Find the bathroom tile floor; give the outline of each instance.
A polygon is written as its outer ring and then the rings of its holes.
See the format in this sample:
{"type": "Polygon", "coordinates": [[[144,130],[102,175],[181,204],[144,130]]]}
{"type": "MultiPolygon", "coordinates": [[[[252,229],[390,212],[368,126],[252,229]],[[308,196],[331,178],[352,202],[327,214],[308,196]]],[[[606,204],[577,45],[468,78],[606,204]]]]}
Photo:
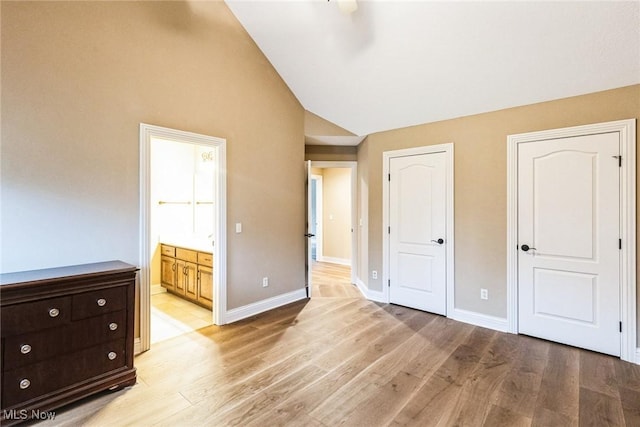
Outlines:
{"type": "Polygon", "coordinates": [[[212,311],[192,303],[167,292],[163,292],[151,295],[151,344],[155,343],[187,333],[213,324],[212,319],[212,311]]]}

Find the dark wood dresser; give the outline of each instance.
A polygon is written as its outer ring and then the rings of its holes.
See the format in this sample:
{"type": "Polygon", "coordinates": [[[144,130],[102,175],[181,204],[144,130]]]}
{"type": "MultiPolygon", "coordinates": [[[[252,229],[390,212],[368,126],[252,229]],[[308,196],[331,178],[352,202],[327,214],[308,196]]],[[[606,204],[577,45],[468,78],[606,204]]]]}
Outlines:
{"type": "Polygon", "coordinates": [[[2,425],[12,425],[100,391],[132,385],[136,383],[136,372],[133,364],[134,344],[134,304],[136,267],[119,261],[106,262],[23,272],[0,274],[1,357],[2,365],[1,416],[2,425]]]}

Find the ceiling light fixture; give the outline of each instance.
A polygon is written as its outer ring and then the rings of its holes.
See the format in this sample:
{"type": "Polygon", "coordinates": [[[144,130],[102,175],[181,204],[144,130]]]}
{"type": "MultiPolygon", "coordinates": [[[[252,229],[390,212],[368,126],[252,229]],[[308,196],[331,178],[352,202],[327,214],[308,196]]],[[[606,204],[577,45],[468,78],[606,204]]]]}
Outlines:
{"type": "Polygon", "coordinates": [[[357,10],[358,8],[357,0],[337,0],[338,6],[341,12],[345,14],[351,14],[357,10]]]}

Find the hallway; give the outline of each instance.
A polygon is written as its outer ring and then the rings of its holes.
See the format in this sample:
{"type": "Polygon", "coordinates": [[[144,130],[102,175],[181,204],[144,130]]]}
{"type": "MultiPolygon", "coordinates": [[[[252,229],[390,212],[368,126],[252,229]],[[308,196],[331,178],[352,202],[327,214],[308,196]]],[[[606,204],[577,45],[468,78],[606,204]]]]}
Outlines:
{"type": "Polygon", "coordinates": [[[313,261],[312,268],[312,298],[363,298],[363,296],[354,284],[351,284],[351,270],[350,266],[330,263],[313,261]]]}

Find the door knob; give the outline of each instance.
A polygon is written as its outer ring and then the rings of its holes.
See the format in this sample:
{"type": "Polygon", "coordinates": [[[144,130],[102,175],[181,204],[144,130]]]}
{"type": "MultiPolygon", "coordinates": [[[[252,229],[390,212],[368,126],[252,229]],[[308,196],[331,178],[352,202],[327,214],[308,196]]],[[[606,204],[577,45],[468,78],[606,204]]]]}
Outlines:
{"type": "Polygon", "coordinates": [[[528,252],[530,250],[536,250],[536,248],[531,247],[526,244],[522,245],[521,244],[521,248],[524,252],[528,252]]]}
{"type": "Polygon", "coordinates": [[[444,239],[440,238],[436,240],[431,240],[431,242],[436,242],[434,243],[442,244],[444,243],[444,239]]]}

